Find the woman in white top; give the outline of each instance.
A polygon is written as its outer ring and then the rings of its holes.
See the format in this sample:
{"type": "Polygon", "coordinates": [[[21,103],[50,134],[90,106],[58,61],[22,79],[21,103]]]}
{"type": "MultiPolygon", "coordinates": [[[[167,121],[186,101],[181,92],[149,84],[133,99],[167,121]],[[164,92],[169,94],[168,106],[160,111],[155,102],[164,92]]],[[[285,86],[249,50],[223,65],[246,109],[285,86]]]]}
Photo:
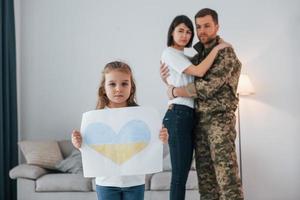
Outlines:
{"type": "MultiPolygon", "coordinates": [[[[102,78],[100,86],[98,90],[98,100],[97,109],[111,109],[132,106],[137,106],[135,98],[136,87],[133,79],[132,72],[129,66],[125,63],[117,61],[115,61],[107,64],[104,69],[102,78]]],[[[96,177],[96,189],[98,200],[144,200],[145,179],[145,175],[120,176],[116,175],[117,176],[101,177],[96,177]]],[[[80,148],[82,143],[82,137],[79,131],[74,130],[72,134],[72,143],[76,148],[80,148]]],[[[159,136],[162,142],[166,143],[168,139],[168,133],[166,128],[161,128],[159,136]]]]}
{"type": "MultiPolygon", "coordinates": [[[[193,150],[193,137],[194,115],[194,102],[192,98],[182,97],[176,97],[173,99],[168,101],[169,108],[164,116],[163,123],[168,130],[169,134],[169,145],[172,169],[172,173],[170,195],[170,200],[184,200],[185,196],[185,187],[192,160],[193,150]]],[[[192,22],[186,15],[181,15],[174,18],[169,28],[168,34],[167,47],[163,52],[160,60],[167,65],[169,70],[169,75],[167,79],[167,84],[177,87],[184,86],[194,81],[194,76],[202,77],[211,66],[219,50],[226,47],[231,46],[224,42],[216,46],[207,57],[198,65],[193,65],[187,56],[184,55],[184,48],[189,47],[192,45],[194,30],[192,22]]]]}

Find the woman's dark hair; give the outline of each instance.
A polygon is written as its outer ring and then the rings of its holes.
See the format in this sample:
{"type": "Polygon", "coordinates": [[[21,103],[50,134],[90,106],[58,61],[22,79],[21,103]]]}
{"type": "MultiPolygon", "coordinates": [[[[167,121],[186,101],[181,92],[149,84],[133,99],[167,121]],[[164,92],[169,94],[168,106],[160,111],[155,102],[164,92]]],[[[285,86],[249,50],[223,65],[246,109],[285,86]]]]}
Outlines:
{"type": "Polygon", "coordinates": [[[186,16],[184,15],[180,15],[175,17],[170,25],[168,32],[167,47],[172,46],[174,44],[174,40],[172,34],[174,30],[178,25],[182,23],[186,25],[190,30],[192,34],[191,38],[186,47],[191,47],[193,41],[194,33],[194,29],[192,21],[186,16]]]}

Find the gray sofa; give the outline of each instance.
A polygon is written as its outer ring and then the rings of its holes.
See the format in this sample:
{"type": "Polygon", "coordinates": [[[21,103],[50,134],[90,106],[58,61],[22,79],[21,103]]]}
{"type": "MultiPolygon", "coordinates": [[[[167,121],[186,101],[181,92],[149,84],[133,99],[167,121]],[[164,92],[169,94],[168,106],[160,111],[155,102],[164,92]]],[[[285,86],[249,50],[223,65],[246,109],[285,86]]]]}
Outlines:
{"type": "MultiPolygon", "coordinates": [[[[21,164],[13,168],[10,172],[10,177],[17,180],[18,200],[92,200],[96,200],[95,183],[94,179],[84,178],[81,173],[77,174],[67,173],[61,173],[44,169],[38,166],[32,165],[24,163],[26,164],[21,164]]],[[[168,150],[165,145],[164,150],[164,168],[163,172],[158,173],[146,176],[146,183],[145,200],[165,200],[169,199],[170,179],[171,175],[170,158],[168,150]]],[[[193,166],[192,166],[186,187],[186,200],[198,200],[200,197],[197,188],[197,180],[196,173],[193,166]]],[[[70,141],[58,141],[61,152],[64,158],[68,157],[74,149],[70,141]]]]}

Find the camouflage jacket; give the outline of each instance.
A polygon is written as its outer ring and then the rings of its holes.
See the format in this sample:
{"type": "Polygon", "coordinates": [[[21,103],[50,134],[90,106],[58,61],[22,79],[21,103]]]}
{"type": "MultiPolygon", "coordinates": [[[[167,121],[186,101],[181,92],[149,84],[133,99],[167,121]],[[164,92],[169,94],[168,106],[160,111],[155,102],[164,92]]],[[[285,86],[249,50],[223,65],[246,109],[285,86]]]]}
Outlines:
{"type": "MultiPolygon", "coordinates": [[[[221,112],[234,111],[236,110],[238,102],[238,98],[236,94],[237,90],[237,87],[241,69],[241,63],[238,59],[232,48],[225,48],[220,50],[217,56],[214,61],[212,66],[202,78],[196,77],[194,82],[186,86],[186,90],[191,96],[195,98],[195,104],[196,112],[199,112],[203,114],[209,114],[221,112]]],[[[198,53],[192,59],[193,64],[197,65],[202,61],[217,44],[218,38],[213,41],[210,48],[204,48],[200,42],[194,46],[198,53]]]]}

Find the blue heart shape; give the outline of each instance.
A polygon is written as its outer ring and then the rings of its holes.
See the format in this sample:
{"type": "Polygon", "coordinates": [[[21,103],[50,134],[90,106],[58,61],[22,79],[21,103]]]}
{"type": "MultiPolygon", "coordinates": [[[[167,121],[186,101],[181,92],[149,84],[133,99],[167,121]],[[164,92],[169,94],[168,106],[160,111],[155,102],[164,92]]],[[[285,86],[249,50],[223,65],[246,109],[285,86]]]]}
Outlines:
{"type": "Polygon", "coordinates": [[[88,145],[93,144],[127,144],[132,143],[143,142],[148,143],[150,140],[151,135],[150,130],[146,123],[140,120],[132,120],[127,123],[120,129],[119,134],[116,134],[114,130],[111,127],[104,123],[98,122],[89,124],[85,129],[84,132],[84,140],[88,145]]]}

